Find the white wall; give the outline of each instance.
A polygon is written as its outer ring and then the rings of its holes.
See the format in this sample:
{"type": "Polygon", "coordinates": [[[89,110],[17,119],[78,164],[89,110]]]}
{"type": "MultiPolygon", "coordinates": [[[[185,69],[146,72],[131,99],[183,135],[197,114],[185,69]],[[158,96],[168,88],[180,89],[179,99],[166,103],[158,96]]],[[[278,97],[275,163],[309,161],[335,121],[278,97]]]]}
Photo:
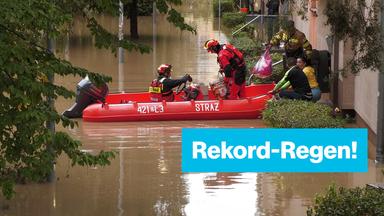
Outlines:
{"type": "Polygon", "coordinates": [[[355,90],[354,88],[355,96],[355,110],[369,126],[377,135],[377,118],[378,94],[378,72],[364,70],[359,73],[355,78],[355,90]]]}
{"type": "Polygon", "coordinates": [[[307,20],[302,20],[301,17],[295,16],[294,15],[292,19],[295,23],[295,27],[300,31],[302,32],[306,35],[307,39],[309,35],[309,24],[307,20]]]}
{"type": "Polygon", "coordinates": [[[318,1],[317,6],[318,10],[317,25],[317,32],[319,36],[317,38],[317,45],[318,45],[317,49],[320,50],[328,50],[328,47],[326,41],[326,36],[330,35],[330,27],[325,25],[327,18],[324,14],[324,10],[326,5],[326,2],[324,1],[318,1]]]}
{"type": "MultiPolygon", "coordinates": [[[[312,48],[320,50],[328,50],[328,48],[325,37],[330,34],[330,30],[329,26],[325,26],[326,18],[326,16],[322,14],[326,5],[326,1],[317,1],[317,12],[318,16],[316,18],[312,17],[312,13],[308,12],[307,15],[308,20],[302,20],[300,16],[298,16],[294,11],[292,19],[296,22],[295,23],[296,28],[304,33],[312,45],[317,44],[312,48]],[[316,41],[312,41],[311,42],[309,30],[310,31],[309,23],[308,19],[315,19],[316,21],[316,41]]],[[[295,5],[294,8],[296,8],[300,7],[300,5],[295,5]]]]}

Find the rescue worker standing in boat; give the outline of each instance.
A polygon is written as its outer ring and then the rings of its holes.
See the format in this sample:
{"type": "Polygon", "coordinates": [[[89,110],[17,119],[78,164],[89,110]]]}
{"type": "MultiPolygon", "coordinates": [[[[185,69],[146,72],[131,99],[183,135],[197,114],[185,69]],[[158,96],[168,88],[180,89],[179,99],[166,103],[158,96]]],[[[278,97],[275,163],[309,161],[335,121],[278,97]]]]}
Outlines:
{"type": "Polygon", "coordinates": [[[243,54],[236,48],[230,44],[220,44],[216,39],[210,39],[205,42],[204,47],[209,53],[217,53],[217,61],[220,67],[220,73],[223,74],[224,72],[224,81],[229,91],[229,95],[228,99],[236,99],[245,97],[245,88],[246,66],[243,58],[243,54]]]}
{"type": "Polygon", "coordinates": [[[192,82],[192,77],[188,74],[184,75],[182,78],[178,79],[171,79],[172,65],[168,64],[162,64],[157,68],[158,77],[152,81],[150,86],[149,89],[151,101],[156,102],[158,102],[164,100],[168,102],[174,101],[174,96],[173,91],[172,89],[182,84],[188,82],[186,81],[192,82]]]}

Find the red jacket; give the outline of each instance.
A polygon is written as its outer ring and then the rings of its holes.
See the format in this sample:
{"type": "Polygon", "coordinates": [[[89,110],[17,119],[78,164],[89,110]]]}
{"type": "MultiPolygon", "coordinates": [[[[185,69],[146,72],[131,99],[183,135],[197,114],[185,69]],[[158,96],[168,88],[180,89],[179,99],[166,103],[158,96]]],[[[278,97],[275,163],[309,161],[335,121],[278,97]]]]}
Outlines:
{"type": "Polygon", "coordinates": [[[231,67],[231,71],[239,70],[245,66],[244,60],[243,58],[243,54],[233,46],[230,44],[225,44],[227,45],[223,45],[221,50],[219,51],[217,60],[219,64],[221,69],[224,70],[229,64],[231,67]]]}
{"type": "Polygon", "coordinates": [[[229,44],[225,44],[227,45],[223,45],[221,50],[219,51],[218,55],[217,60],[220,66],[220,69],[221,73],[224,73],[226,78],[235,78],[236,73],[241,76],[241,80],[245,80],[245,63],[243,58],[243,54],[233,46],[229,44]]]}

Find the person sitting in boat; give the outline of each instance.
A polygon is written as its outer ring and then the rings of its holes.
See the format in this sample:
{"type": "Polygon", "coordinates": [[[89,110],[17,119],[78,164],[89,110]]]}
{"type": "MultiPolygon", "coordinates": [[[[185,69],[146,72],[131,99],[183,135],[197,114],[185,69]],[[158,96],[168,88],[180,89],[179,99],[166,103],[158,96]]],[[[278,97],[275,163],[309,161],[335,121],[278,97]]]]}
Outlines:
{"type": "Polygon", "coordinates": [[[287,64],[289,68],[282,79],[279,81],[273,90],[268,93],[275,94],[279,92],[279,96],[282,98],[292,99],[305,100],[311,101],[313,96],[311,90],[307,77],[304,73],[296,64],[296,59],[292,57],[287,59],[287,64]],[[285,90],[285,89],[292,85],[293,91],[285,90]]]}
{"type": "Polygon", "coordinates": [[[220,73],[225,75],[224,81],[229,91],[229,95],[228,99],[233,99],[244,98],[245,94],[245,88],[246,66],[243,58],[243,54],[236,48],[230,44],[220,44],[216,39],[210,39],[205,42],[204,48],[210,53],[217,53],[217,61],[220,67],[220,73]]]}
{"type": "Polygon", "coordinates": [[[188,81],[190,82],[192,81],[192,77],[188,74],[184,75],[182,78],[178,79],[171,79],[172,65],[168,64],[162,64],[157,68],[158,77],[152,81],[150,87],[149,86],[150,97],[151,101],[156,102],[158,102],[164,100],[168,102],[174,101],[174,96],[173,91],[172,89],[188,81]]]}

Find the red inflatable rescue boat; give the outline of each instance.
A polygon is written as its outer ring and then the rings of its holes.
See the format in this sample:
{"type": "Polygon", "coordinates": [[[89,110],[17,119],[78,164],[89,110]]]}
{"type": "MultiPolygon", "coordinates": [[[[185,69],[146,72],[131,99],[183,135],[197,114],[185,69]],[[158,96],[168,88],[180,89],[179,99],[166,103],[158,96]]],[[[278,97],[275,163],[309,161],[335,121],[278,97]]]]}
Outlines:
{"type": "Polygon", "coordinates": [[[175,102],[150,102],[150,96],[148,92],[138,93],[131,93],[113,94],[107,95],[105,104],[99,103],[88,106],[83,112],[83,121],[103,122],[132,121],[149,121],[172,120],[202,120],[225,119],[241,119],[256,118],[260,117],[262,111],[265,109],[266,103],[272,96],[266,93],[274,88],[274,84],[261,84],[246,86],[246,98],[235,100],[216,100],[212,92],[208,90],[208,95],[205,101],[203,95],[194,100],[186,101],[179,95],[175,95],[175,102]]]}

